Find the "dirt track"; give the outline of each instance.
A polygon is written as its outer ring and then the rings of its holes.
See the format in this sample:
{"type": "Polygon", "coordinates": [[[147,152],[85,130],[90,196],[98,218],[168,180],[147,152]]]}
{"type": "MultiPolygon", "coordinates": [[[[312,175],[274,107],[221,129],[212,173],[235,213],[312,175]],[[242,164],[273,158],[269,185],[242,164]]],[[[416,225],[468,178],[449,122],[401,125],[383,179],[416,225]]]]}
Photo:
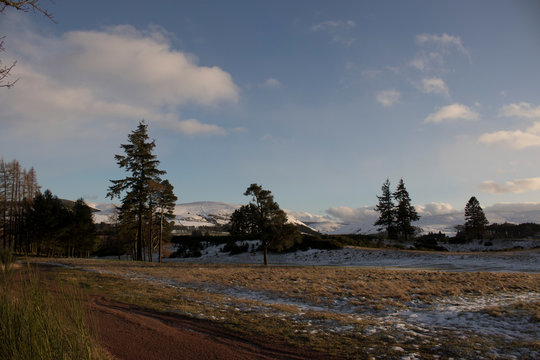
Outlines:
{"type": "Polygon", "coordinates": [[[116,358],[128,360],[135,359],[157,359],[161,360],[170,359],[235,359],[239,360],[256,359],[288,359],[292,360],[313,359],[329,359],[329,356],[299,348],[294,348],[286,344],[254,337],[241,336],[216,324],[208,321],[196,320],[179,315],[159,313],[116,302],[101,295],[91,295],[89,305],[100,336],[102,346],[116,358]]]}

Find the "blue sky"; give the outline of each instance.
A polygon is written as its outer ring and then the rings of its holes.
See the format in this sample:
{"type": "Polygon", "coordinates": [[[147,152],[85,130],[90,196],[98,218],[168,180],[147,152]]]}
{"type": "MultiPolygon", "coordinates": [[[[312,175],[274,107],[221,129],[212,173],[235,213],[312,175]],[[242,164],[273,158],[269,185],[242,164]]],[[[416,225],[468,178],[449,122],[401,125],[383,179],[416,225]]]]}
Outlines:
{"type": "Polygon", "coordinates": [[[0,34],[7,36],[2,61],[18,60],[12,78],[20,78],[13,89],[0,89],[0,153],[5,160],[18,159],[25,168],[35,166],[40,184],[61,197],[103,202],[110,180],[125,176],[113,160],[130,133],[144,117],[157,144],[156,153],[181,202],[205,200],[244,203],[249,200],[242,195],[250,183],[258,183],[271,190],[281,207],[291,210],[333,215],[373,205],[386,177],[394,187],[402,177],[415,205],[435,212],[462,209],[469,198],[476,195],[482,204],[540,202],[540,176],[538,168],[540,145],[540,4],[536,1],[164,1],[96,1],[58,0],[42,4],[54,15],[57,25],[36,14],[7,11],[0,17],[0,34]]]}

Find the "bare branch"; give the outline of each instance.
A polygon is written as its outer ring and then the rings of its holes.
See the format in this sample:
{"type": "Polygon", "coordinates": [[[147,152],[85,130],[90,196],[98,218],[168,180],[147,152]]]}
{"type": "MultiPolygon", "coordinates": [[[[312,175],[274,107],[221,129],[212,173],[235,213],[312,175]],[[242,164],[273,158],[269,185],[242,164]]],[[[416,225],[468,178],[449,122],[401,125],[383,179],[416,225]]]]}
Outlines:
{"type": "Polygon", "coordinates": [[[42,7],[39,3],[40,0],[0,0],[0,13],[3,13],[6,8],[13,8],[20,11],[27,12],[31,10],[35,12],[40,13],[49,18],[53,22],[57,23],[54,19],[52,14],[42,7]]]}

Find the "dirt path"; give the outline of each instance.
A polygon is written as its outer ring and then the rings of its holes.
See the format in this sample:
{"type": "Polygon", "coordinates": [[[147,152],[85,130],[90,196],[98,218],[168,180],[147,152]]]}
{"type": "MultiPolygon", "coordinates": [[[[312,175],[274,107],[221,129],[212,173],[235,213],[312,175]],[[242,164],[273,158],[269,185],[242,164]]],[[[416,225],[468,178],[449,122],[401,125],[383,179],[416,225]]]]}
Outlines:
{"type": "Polygon", "coordinates": [[[234,359],[238,360],[259,359],[288,359],[292,360],[313,359],[329,359],[329,356],[300,348],[294,348],[286,344],[254,337],[241,336],[214,323],[208,321],[192,319],[181,315],[159,313],[114,301],[102,295],[91,295],[89,302],[89,306],[99,333],[102,346],[116,358],[125,360],[140,359],[197,359],[201,360],[210,359],[234,359]]]}

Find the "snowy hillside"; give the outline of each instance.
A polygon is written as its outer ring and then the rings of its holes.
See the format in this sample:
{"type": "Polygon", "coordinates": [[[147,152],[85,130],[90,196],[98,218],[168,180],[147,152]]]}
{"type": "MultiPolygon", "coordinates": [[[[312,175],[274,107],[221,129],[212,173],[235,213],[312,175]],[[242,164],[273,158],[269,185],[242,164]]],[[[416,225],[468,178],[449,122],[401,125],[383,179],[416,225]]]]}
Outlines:
{"type": "MultiPolygon", "coordinates": [[[[285,210],[291,223],[306,226],[306,230],[313,229],[321,233],[334,234],[369,234],[377,232],[377,227],[373,225],[377,218],[377,213],[368,207],[362,209],[362,216],[348,218],[344,220],[338,218],[330,213],[325,215],[315,215],[305,212],[296,212],[285,210]]],[[[198,202],[179,204],[175,207],[176,223],[180,225],[191,227],[207,227],[228,224],[231,214],[242,205],[219,202],[203,201],[198,202]]],[[[523,223],[527,222],[540,223],[540,204],[497,204],[484,209],[490,223],[523,223]]],[[[424,233],[440,231],[445,234],[451,235],[455,234],[455,226],[464,223],[464,216],[462,211],[450,211],[446,213],[433,213],[420,209],[420,221],[413,224],[423,229],[424,233]]],[[[108,203],[93,203],[89,202],[88,205],[100,211],[94,213],[94,218],[97,223],[104,222],[112,222],[116,205],[108,203]]]]}

